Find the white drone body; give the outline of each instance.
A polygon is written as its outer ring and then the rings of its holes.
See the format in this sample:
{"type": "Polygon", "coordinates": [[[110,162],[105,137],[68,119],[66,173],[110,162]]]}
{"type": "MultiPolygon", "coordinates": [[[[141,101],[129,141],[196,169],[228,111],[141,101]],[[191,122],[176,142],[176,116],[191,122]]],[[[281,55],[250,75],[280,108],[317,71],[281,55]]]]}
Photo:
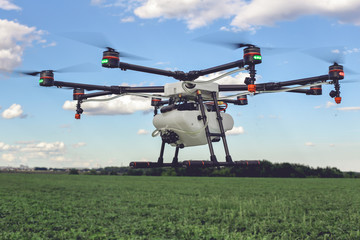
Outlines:
{"type": "MultiPolygon", "coordinates": [[[[164,92],[164,96],[178,100],[183,99],[189,99],[188,105],[189,105],[188,109],[174,108],[168,110],[154,116],[153,123],[156,129],[153,136],[159,133],[163,134],[172,131],[178,135],[178,139],[170,143],[170,145],[175,146],[181,145],[185,147],[203,145],[207,144],[206,134],[204,130],[206,126],[208,126],[210,133],[221,134],[216,112],[207,110],[206,113],[206,123],[205,125],[200,117],[201,113],[199,106],[193,100],[196,95],[196,91],[200,91],[204,99],[209,100],[211,99],[211,92],[215,92],[218,96],[218,83],[198,83],[194,86],[189,87],[185,84],[181,82],[177,82],[175,83],[165,84],[164,92]]],[[[234,121],[230,114],[221,112],[224,130],[227,131],[232,129],[234,125],[234,121]]],[[[220,136],[212,136],[211,141],[215,142],[220,140],[220,136]]]]}
{"type": "MultiPolygon", "coordinates": [[[[174,110],[154,116],[153,123],[156,129],[163,132],[172,131],[176,133],[180,138],[175,142],[169,145],[176,146],[182,144],[184,147],[204,145],[207,144],[206,134],[205,134],[203,122],[198,119],[198,116],[200,116],[200,110],[187,110],[183,111],[175,109],[174,110]]],[[[208,121],[207,127],[208,125],[210,132],[215,133],[220,133],[219,125],[216,119],[216,112],[206,112],[208,121]]],[[[234,121],[230,114],[225,113],[221,113],[221,116],[223,119],[224,130],[227,131],[232,129],[234,125],[234,121]]],[[[211,139],[213,142],[221,139],[219,137],[212,136],[211,139]]]]}

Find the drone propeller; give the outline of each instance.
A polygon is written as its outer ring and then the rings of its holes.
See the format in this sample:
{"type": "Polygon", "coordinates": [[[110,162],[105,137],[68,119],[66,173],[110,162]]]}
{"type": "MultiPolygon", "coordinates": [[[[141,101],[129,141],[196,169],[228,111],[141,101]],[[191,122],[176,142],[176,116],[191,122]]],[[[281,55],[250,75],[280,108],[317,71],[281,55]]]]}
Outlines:
{"type": "Polygon", "coordinates": [[[251,35],[242,33],[243,34],[238,34],[223,32],[216,32],[218,33],[205,35],[195,39],[195,41],[198,41],[210,44],[219,45],[217,46],[222,46],[229,49],[236,50],[240,48],[250,48],[254,47],[261,48],[261,50],[271,55],[273,54],[277,54],[294,50],[294,48],[288,48],[270,47],[262,46],[264,45],[255,44],[256,41],[252,40],[251,39],[251,35]],[[236,39],[235,41],[233,40],[236,39]]]}
{"type": "MultiPolygon", "coordinates": [[[[336,46],[332,46],[334,47],[322,47],[309,49],[302,51],[304,53],[318,59],[328,63],[331,64],[337,65],[338,64],[344,64],[345,62],[345,51],[344,47],[336,46]]],[[[347,74],[351,74],[356,75],[360,73],[346,67],[343,67],[343,68],[347,74]]]]}
{"type": "Polygon", "coordinates": [[[84,64],[79,64],[62,68],[54,70],[44,70],[40,71],[26,70],[14,70],[14,72],[22,75],[37,76],[43,72],[48,72],[55,73],[53,72],[62,73],[67,73],[86,72],[93,72],[98,71],[95,65],[90,63],[82,63],[84,64]]]}
{"type": "Polygon", "coordinates": [[[331,47],[322,47],[309,49],[302,51],[306,54],[323,61],[331,64],[335,63],[340,64],[344,63],[345,59],[345,55],[343,50],[343,47],[335,46],[331,47]]]}
{"type": "Polygon", "coordinates": [[[110,46],[114,46],[107,38],[104,34],[97,32],[68,32],[66,33],[59,34],[62,36],[69,39],[86,44],[92,46],[106,50],[108,52],[114,52],[118,53],[120,57],[129,58],[129,59],[138,60],[147,60],[149,59],[139,56],[135,55],[121,51],[121,52],[118,51],[113,47],[110,46]]]}

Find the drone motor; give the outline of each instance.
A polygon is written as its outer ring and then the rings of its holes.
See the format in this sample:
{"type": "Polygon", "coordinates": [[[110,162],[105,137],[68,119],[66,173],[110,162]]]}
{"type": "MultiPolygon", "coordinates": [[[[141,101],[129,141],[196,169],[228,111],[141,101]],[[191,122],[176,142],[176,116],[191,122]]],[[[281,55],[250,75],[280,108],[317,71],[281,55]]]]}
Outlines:
{"type": "Polygon", "coordinates": [[[310,95],[322,95],[322,86],[320,85],[316,85],[318,86],[314,86],[310,87],[310,90],[305,94],[310,95]]]}
{"type": "Polygon", "coordinates": [[[248,103],[247,95],[242,95],[237,97],[237,102],[234,104],[239,105],[247,105],[248,103]]]}
{"type": "Polygon", "coordinates": [[[52,70],[46,70],[41,72],[40,71],[40,76],[39,85],[42,86],[49,87],[54,86],[54,75],[52,70]]]}
{"type": "Polygon", "coordinates": [[[118,52],[111,48],[108,48],[108,50],[103,52],[102,65],[102,67],[111,68],[118,68],[119,66],[120,59],[119,56],[120,56],[119,52],[118,52]]]}
{"type": "Polygon", "coordinates": [[[334,80],[339,80],[344,79],[345,73],[344,75],[343,67],[342,65],[338,65],[336,62],[335,64],[330,66],[329,69],[329,79],[334,80]]]}
{"type": "Polygon", "coordinates": [[[244,63],[245,65],[260,64],[262,61],[262,57],[260,52],[260,48],[258,47],[253,46],[249,46],[249,47],[243,49],[244,55],[243,54],[244,63]]]}
{"type": "Polygon", "coordinates": [[[80,89],[76,88],[73,90],[73,100],[79,100],[82,95],[84,95],[84,89],[80,89]]]}

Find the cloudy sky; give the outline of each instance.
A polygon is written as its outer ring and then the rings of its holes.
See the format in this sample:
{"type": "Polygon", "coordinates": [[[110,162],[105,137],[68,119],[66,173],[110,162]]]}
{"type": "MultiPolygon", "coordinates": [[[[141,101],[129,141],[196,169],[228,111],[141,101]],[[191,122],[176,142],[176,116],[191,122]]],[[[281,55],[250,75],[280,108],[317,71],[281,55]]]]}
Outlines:
{"type": "MultiPolygon", "coordinates": [[[[241,59],[243,51],[230,49],[196,40],[249,41],[263,47],[278,47],[278,53],[262,51],[263,63],[257,66],[259,83],[289,80],[327,74],[329,63],[303,53],[324,47],[343,56],[345,67],[357,71],[360,63],[360,0],[321,0],[317,1],[255,0],[128,0],[49,1],[41,0],[0,0],[0,166],[19,166],[72,167],[125,166],[131,161],[147,160],[156,162],[161,142],[159,137],[153,138],[152,111],[149,100],[127,96],[107,102],[94,102],[83,104],[85,112],[80,120],[74,120],[75,111],[71,90],[38,87],[38,77],[19,77],[15,72],[19,70],[33,70],[58,69],[87,62],[93,71],[78,73],[55,73],[55,80],[104,85],[122,85],[139,86],[160,85],[176,81],[170,78],[116,69],[102,69],[100,65],[103,50],[62,37],[73,32],[96,32],[104,34],[116,49],[143,57],[149,60],[138,60],[124,59],[123,61],[162,69],[187,71],[203,69],[241,59]]],[[[226,111],[234,117],[235,126],[228,136],[230,151],[234,160],[266,159],[275,162],[289,162],[322,167],[330,166],[346,170],[360,171],[360,98],[358,92],[360,85],[359,76],[345,73],[349,82],[341,86],[342,103],[338,106],[328,94],[334,87],[324,86],[322,96],[309,96],[287,93],[267,94],[250,97],[248,106],[232,106],[226,111]]],[[[206,145],[182,150],[179,156],[181,160],[198,159],[208,159],[209,155],[206,145]]],[[[226,78],[222,83],[242,83],[246,73],[238,73],[226,78]]],[[[224,159],[222,143],[214,145],[219,160],[224,159]]],[[[165,161],[171,161],[175,149],[169,146],[165,152],[165,161]]],[[[216,74],[204,78],[214,78],[216,74]]]]}

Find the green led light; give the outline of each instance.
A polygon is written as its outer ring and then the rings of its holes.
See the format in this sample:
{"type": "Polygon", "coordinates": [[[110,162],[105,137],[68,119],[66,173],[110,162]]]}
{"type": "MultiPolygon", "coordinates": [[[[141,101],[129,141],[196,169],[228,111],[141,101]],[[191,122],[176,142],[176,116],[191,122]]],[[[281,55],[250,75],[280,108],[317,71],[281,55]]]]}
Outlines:
{"type": "Polygon", "coordinates": [[[109,59],[102,59],[102,64],[108,63],[109,61],[109,59]]]}
{"type": "Polygon", "coordinates": [[[262,58],[262,56],[260,55],[254,55],[253,58],[255,60],[261,60],[262,58]]]}
{"type": "Polygon", "coordinates": [[[44,82],[44,79],[40,79],[39,82],[40,84],[44,82]]]}

